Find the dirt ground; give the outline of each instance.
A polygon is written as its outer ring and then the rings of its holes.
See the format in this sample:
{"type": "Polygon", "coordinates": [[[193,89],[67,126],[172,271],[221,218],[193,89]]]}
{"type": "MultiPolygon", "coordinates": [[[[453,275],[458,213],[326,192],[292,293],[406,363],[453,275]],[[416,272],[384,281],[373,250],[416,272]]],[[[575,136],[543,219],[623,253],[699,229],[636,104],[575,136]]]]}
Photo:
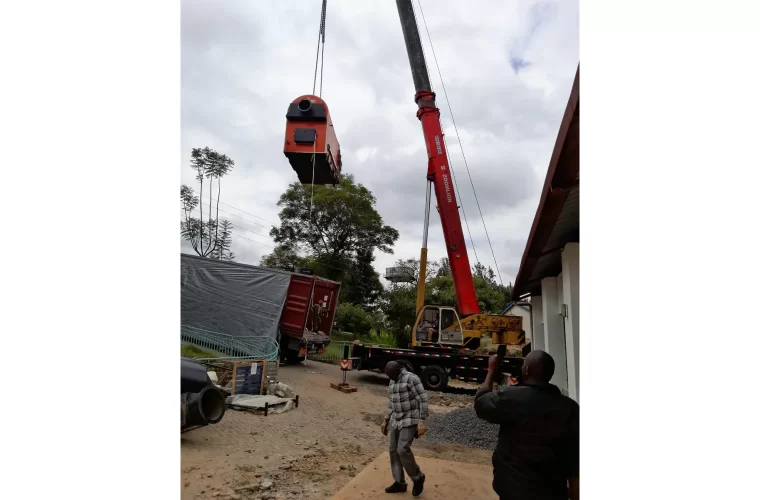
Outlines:
{"type": "MultiPolygon", "coordinates": [[[[330,498],[388,448],[379,428],[387,402],[386,395],[387,379],[384,375],[365,372],[348,372],[348,382],[360,388],[355,394],[345,394],[330,388],[330,382],[340,382],[341,373],[339,367],[308,360],[305,364],[280,367],[280,381],[291,386],[300,397],[299,408],[280,414],[271,414],[267,417],[229,409],[220,423],[184,433],[181,438],[181,490],[183,499],[293,499],[330,498]]],[[[489,466],[491,453],[487,451],[427,441],[424,437],[414,443],[414,452],[420,456],[489,466]]],[[[472,394],[463,394],[455,388],[453,393],[429,393],[431,417],[454,408],[472,404],[472,394]]],[[[384,471],[385,482],[392,483],[391,476],[384,471]]]]}
{"type": "MultiPolygon", "coordinates": [[[[493,475],[491,466],[440,460],[420,455],[417,460],[421,468],[426,473],[425,491],[422,496],[430,498],[439,498],[443,497],[457,499],[488,500],[497,500],[497,496],[493,491],[491,486],[493,475]]],[[[333,497],[333,500],[385,500],[390,497],[383,489],[389,484],[387,479],[390,475],[390,467],[387,453],[382,453],[333,497]]]]}

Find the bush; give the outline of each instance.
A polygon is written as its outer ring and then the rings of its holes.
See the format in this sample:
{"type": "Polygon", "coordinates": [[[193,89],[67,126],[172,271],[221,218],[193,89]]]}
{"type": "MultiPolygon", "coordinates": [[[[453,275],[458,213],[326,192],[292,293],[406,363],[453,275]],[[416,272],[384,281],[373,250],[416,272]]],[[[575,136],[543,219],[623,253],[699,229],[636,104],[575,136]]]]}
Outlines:
{"type": "Polygon", "coordinates": [[[405,349],[409,347],[411,340],[411,328],[407,327],[402,329],[398,329],[398,328],[393,331],[393,335],[395,338],[395,345],[400,348],[405,349]]]}
{"type": "Polygon", "coordinates": [[[214,352],[203,349],[193,344],[187,344],[183,343],[181,346],[181,356],[183,357],[196,359],[213,358],[219,357],[214,352]]]}
{"type": "Polygon", "coordinates": [[[364,336],[369,334],[374,322],[373,315],[368,312],[360,306],[349,303],[340,303],[337,308],[335,316],[335,326],[339,332],[346,331],[352,332],[355,336],[360,335],[364,336]]]}

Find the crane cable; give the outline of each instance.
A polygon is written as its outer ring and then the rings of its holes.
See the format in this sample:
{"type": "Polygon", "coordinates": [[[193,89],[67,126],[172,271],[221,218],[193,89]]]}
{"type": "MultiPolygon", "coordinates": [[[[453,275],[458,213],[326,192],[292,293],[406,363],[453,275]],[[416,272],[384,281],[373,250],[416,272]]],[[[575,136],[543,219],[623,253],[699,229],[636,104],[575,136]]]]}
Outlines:
{"type": "MultiPolygon", "coordinates": [[[[443,137],[449,168],[451,172],[454,187],[457,199],[459,200],[459,208],[461,208],[466,228],[468,233],[474,256],[475,256],[476,262],[480,262],[471,232],[462,197],[461,196],[456,179],[455,173],[453,168],[446,138],[444,133],[443,137]]],[[[431,89],[433,91],[430,75],[426,64],[425,69],[429,83],[430,81],[431,89]]],[[[412,8],[414,9],[414,3],[412,3],[412,8]]]]}
{"type": "Polygon", "coordinates": [[[318,36],[317,50],[314,75],[312,95],[316,95],[316,86],[318,69],[320,68],[320,45],[321,47],[321,69],[319,70],[320,78],[320,83],[319,96],[321,99],[323,75],[324,61],[324,49],[325,37],[326,15],[326,6],[327,0],[323,0],[320,19],[320,26],[318,36]]]}
{"type": "MultiPolygon", "coordinates": [[[[327,0],[323,0],[321,11],[315,66],[312,95],[316,95],[316,87],[318,68],[320,77],[319,97],[321,98],[323,84],[324,62],[324,48],[325,38],[326,16],[326,6],[327,0]],[[320,56],[320,45],[321,47],[321,59],[320,56]],[[321,60],[321,69],[320,66],[320,58],[321,60]]],[[[317,136],[315,132],[314,144],[314,148],[312,156],[312,167],[311,192],[309,210],[309,216],[310,226],[313,232],[314,221],[312,220],[314,196],[314,186],[316,163],[316,150],[317,136]]]]}
{"type": "MultiPolygon", "coordinates": [[[[493,257],[500,283],[503,287],[503,282],[488,231],[486,225],[470,171],[463,149],[451,106],[446,90],[441,71],[439,67],[432,40],[425,18],[424,13],[422,9],[421,0],[417,0],[419,9],[430,44],[431,50],[438,73],[441,80],[442,87],[455,131],[468,175],[475,199],[483,224],[488,243],[493,257]]],[[[475,246],[470,233],[470,238],[473,245],[473,250],[475,253],[475,246]]],[[[453,169],[451,169],[453,179],[456,188],[456,180],[453,174],[453,169]]],[[[469,233],[469,227],[465,214],[465,220],[469,233]]],[[[450,157],[449,164],[451,164],[450,157]]],[[[476,252],[475,256],[477,260],[476,252]]]]}

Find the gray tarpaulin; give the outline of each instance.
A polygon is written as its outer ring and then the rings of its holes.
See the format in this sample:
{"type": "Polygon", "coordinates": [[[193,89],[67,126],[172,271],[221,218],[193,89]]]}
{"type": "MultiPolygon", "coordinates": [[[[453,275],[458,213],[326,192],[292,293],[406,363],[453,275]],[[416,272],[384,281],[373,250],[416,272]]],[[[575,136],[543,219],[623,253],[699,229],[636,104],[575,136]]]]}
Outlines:
{"type": "Polygon", "coordinates": [[[289,273],[253,266],[204,258],[181,254],[181,320],[183,325],[190,325],[233,336],[263,336],[276,339],[280,317],[285,303],[290,280],[289,273]]]}

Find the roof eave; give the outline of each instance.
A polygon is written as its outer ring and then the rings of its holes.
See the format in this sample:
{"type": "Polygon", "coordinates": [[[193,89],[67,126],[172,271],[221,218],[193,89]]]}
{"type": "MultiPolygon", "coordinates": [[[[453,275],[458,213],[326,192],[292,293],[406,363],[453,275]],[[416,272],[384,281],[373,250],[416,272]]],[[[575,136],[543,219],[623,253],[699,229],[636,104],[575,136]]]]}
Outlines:
{"type": "Polygon", "coordinates": [[[513,289],[515,296],[520,297],[527,295],[527,285],[533,283],[535,279],[528,281],[538,259],[543,254],[544,246],[558,218],[567,197],[569,190],[578,183],[578,179],[568,180],[565,176],[557,175],[561,157],[564,148],[579,105],[579,65],[578,65],[570,96],[560,126],[542,191],[541,197],[534,218],[513,289]]]}

